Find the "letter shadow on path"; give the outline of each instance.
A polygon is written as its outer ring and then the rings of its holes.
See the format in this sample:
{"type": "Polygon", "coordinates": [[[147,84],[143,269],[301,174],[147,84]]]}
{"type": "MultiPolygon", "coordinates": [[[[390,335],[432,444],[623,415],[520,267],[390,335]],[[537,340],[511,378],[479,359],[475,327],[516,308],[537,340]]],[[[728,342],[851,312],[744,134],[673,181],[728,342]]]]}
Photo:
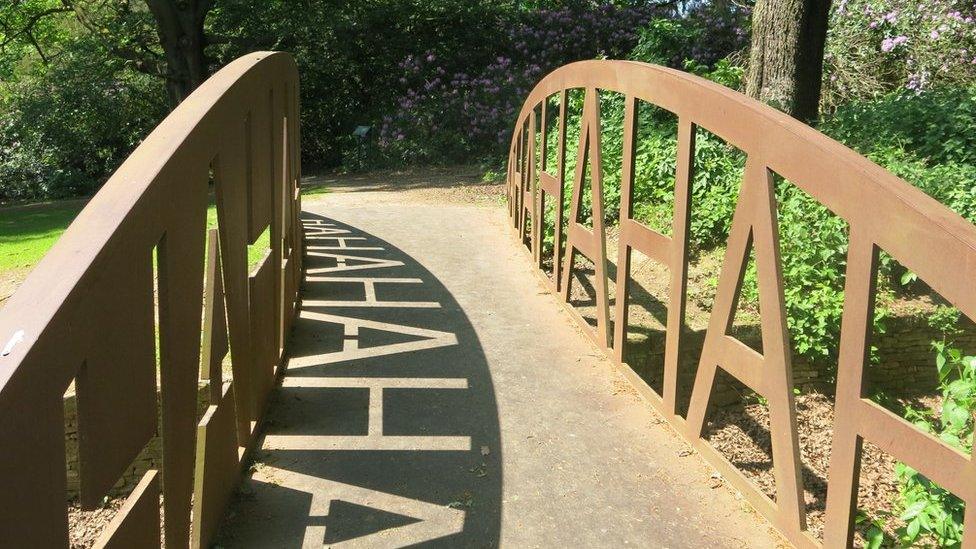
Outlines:
{"type": "Polygon", "coordinates": [[[229,508],[217,543],[224,547],[379,546],[497,547],[501,520],[502,467],[498,412],[489,368],[473,326],[447,289],[414,259],[382,239],[340,222],[305,212],[302,221],[306,231],[305,272],[302,310],[290,336],[288,366],[270,401],[262,447],[254,453],[254,464],[229,508]],[[387,302],[382,306],[366,306],[365,301],[387,302]]]}

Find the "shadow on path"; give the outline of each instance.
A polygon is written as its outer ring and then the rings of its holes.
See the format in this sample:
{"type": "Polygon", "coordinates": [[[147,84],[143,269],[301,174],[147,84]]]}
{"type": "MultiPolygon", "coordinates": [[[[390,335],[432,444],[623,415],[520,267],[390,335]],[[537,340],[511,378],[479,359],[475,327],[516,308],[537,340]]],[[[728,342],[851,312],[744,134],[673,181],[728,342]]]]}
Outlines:
{"type": "Polygon", "coordinates": [[[302,311],[290,339],[290,358],[282,383],[271,403],[262,449],[257,452],[253,471],[230,510],[219,542],[223,546],[259,547],[342,546],[402,546],[413,545],[493,547],[498,545],[501,522],[501,453],[498,415],[492,382],[483,350],[467,317],[444,286],[411,257],[374,236],[321,216],[305,214],[306,264],[302,311]]]}

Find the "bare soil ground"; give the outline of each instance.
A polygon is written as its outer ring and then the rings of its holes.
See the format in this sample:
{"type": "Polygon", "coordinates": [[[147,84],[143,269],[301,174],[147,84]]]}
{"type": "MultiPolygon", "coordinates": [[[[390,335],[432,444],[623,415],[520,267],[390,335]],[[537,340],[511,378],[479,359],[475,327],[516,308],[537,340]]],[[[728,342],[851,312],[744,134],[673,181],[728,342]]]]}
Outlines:
{"type": "MultiPolygon", "coordinates": [[[[705,438],[768,497],[775,498],[775,484],[772,465],[768,407],[757,402],[740,406],[723,408],[714,413],[705,438]]],[[[807,520],[811,533],[822,540],[829,463],[831,447],[831,430],[833,422],[833,401],[824,394],[804,394],[796,396],[797,418],[807,520]]],[[[866,443],[862,456],[860,485],[858,495],[858,508],[872,518],[884,516],[893,508],[898,491],[894,473],[895,460],[872,445],[866,443]]],[[[889,519],[885,525],[890,535],[900,525],[889,519]]],[[[864,544],[859,535],[858,544],[864,544]]]]}
{"type": "Polygon", "coordinates": [[[92,510],[83,510],[75,503],[70,504],[68,513],[69,523],[69,541],[71,549],[81,549],[91,547],[117,513],[125,499],[120,497],[106,501],[105,506],[92,510]]]}
{"type": "Polygon", "coordinates": [[[30,270],[29,268],[19,268],[4,271],[0,271],[0,309],[2,309],[3,305],[19,286],[23,282],[30,270]]]}

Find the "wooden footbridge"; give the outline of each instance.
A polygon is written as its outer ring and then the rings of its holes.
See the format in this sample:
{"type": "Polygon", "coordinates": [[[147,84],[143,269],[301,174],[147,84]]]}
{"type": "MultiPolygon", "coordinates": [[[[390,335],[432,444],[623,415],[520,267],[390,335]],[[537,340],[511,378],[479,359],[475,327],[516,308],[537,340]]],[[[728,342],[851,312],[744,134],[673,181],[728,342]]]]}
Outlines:
{"type": "Polygon", "coordinates": [[[868,441],[969,502],[976,500],[976,467],[969,458],[864,397],[864,380],[879,251],[890,253],[970,318],[976,318],[976,228],[894,175],[814,130],[726,88],[674,70],[627,61],[586,61],[556,69],[531,91],[513,128],[506,187],[508,214],[498,209],[377,199],[375,191],[338,193],[302,207],[299,137],[299,75],[290,55],[258,52],[234,61],[207,81],[156,128],[93,199],[0,313],[0,547],[63,547],[69,544],[69,517],[115,500],[122,503],[96,542],[99,547],[322,546],[759,546],[842,547],[853,543],[861,446],[868,441]],[[773,183],[778,174],[849,223],[850,236],[825,521],[822,536],[810,532],[801,471],[773,183]],[[708,129],[748,157],[705,341],[689,396],[680,394],[691,220],[696,214],[693,174],[696,128],[708,129]],[[776,499],[766,496],[703,438],[710,394],[721,369],[768,401],[776,499]],[[667,235],[634,220],[634,160],[641,101],[672,112],[679,122],[673,225],[667,235]],[[624,360],[634,251],[666,267],[668,295],[663,380],[655,391],[624,360]],[[618,257],[608,257],[602,183],[600,90],[625,97],[618,257]],[[729,333],[750,252],[758,269],[763,348],[760,354],[729,333]],[[579,255],[593,262],[594,323],[568,305],[579,255]],[[584,97],[578,142],[567,139],[567,94],[580,88],[584,97]],[[77,437],[65,437],[66,392],[77,401],[77,437]],[[215,201],[219,227],[207,233],[207,206],[215,201]],[[576,173],[565,173],[567,147],[577,147],[576,173]]]}

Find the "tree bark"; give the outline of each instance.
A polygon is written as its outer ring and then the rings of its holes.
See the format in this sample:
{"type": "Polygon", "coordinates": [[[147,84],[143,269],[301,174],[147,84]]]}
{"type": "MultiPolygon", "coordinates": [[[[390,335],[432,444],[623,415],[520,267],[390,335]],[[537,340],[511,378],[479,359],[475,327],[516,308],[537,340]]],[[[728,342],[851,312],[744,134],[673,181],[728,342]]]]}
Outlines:
{"type": "Polygon", "coordinates": [[[147,0],[148,5],[155,18],[159,39],[165,55],[167,67],[166,82],[168,95],[174,106],[178,104],[208,77],[208,61],[205,54],[206,39],[204,31],[204,22],[207,14],[212,6],[212,0],[147,0]]]}
{"type": "Polygon", "coordinates": [[[821,91],[824,51],[831,0],[758,0],[755,6],[752,19],[752,40],[746,90],[747,94],[771,105],[804,122],[811,122],[817,118],[821,91]]]}

